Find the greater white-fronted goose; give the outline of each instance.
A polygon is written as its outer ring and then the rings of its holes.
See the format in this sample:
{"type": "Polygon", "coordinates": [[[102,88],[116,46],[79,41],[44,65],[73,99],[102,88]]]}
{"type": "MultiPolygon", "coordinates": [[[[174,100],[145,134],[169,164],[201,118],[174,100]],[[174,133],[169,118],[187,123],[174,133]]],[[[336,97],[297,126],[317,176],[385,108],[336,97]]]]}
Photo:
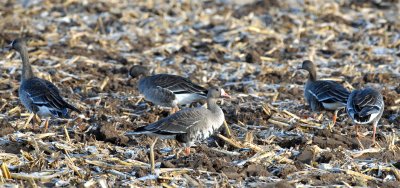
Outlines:
{"type": "MultiPolygon", "coordinates": [[[[20,54],[22,62],[22,70],[21,83],[19,89],[19,98],[21,102],[29,111],[34,113],[42,117],[68,117],[68,108],[79,113],[81,112],[75,107],[67,103],[60,95],[60,93],[56,86],[50,82],[46,80],[35,77],[32,70],[29,60],[27,47],[25,41],[22,39],[15,39],[8,47],[15,50],[20,54]]],[[[46,120],[46,127],[48,124],[46,120]]]]}
{"type": "Polygon", "coordinates": [[[332,126],[336,123],[336,120],[338,111],[345,108],[347,101],[350,92],[346,89],[340,84],[336,82],[327,80],[317,80],[317,75],[315,66],[312,61],[307,60],[302,63],[302,67],[299,69],[303,69],[309,72],[309,77],[305,85],[304,96],[306,101],[310,106],[313,111],[330,110],[334,111],[332,126]]]}
{"type": "Polygon", "coordinates": [[[174,112],[178,109],[180,105],[190,104],[207,98],[207,90],[199,85],[193,83],[188,79],[180,76],[167,74],[158,74],[156,75],[148,76],[144,77],[139,80],[138,89],[140,93],[144,95],[145,100],[149,101],[156,105],[167,107],[172,107],[174,112]]]}
{"type": "Polygon", "coordinates": [[[347,104],[347,112],[350,117],[354,123],[359,124],[366,124],[373,123],[373,137],[372,139],[375,144],[375,140],[376,128],[378,123],[383,113],[384,109],[384,102],[383,97],[381,93],[371,88],[367,88],[362,90],[356,90],[352,91],[348,99],[347,104]]]}
{"type": "Polygon", "coordinates": [[[225,119],[223,111],[217,104],[217,99],[222,97],[231,98],[222,88],[212,87],[208,90],[207,99],[207,104],[208,108],[201,107],[184,109],[156,122],[143,127],[137,128],[136,130],[126,133],[127,135],[144,134],[154,135],[166,139],[175,139],[179,142],[182,143],[185,148],[185,152],[188,156],[190,153],[190,147],[197,141],[204,140],[214,133],[223,123],[225,119]]]}

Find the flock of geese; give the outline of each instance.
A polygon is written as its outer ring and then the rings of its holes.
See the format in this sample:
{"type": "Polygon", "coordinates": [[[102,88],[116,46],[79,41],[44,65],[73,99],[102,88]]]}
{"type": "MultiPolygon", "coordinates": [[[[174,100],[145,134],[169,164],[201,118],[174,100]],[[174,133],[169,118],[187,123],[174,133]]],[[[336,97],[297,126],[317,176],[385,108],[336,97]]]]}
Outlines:
{"type": "MultiPolygon", "coordinates": [[[[217,104],[217,100],[221,98],[232,98],[221,87],[211,87],[206,89],[193,83],[187,79],[176,75],[162,74],[158,74],[141,78],[138,84],[138,89],[140,93],[144,95],[145,99],[159,106],[171,107],[174,110],[172,114],[156,122],[150,124],[127,132],[126,135],[146,134],[155,135],[161,138],[175,139],[185,147],[185,154],[190,155],[190,146],[199,141],[206,139],[222,126],[225,119],[223,111],[217,104]],[[203,107],[187,108],[179,110],[179,106],[192,103],[201,100],[207,100],[207,108],[203,107]]],[[[308,80],[305,85],[304,94],[305,99],[312,111],[318,111],[327,110],[334,111],[333,125],[336,121],[337,112],[342,109],[346,109],[348,115],[353,120],[355,124],[373,124],[373,141],[375,144],[375,135],[378,122],[382,115],[384,108],[384,103],[382,95],[377,90],[370,88],[350,92],[340,84],[334,81],[318,80],[315,65],[310,61],[307,60],[302,63],[301,69],[308,71],[309,75],[308,80]]],[[[24,106],[31,112],[41,117],[47,118],[45,126],[48,126],[48,118],[53,117],[68,117],[68,109],[80,113],[80,110],[66,102],[61,96],[59,91],[55,85],[48,81],[34,76],[29,60],[26,42],[22,39],[15,39],[8,47],[15,50],[20,54],[22,62],[22,70],[21,83],[19,89],[19,98],[24,106]]],[[[358,127],[356,127],[358,136],[358,127]]]]}

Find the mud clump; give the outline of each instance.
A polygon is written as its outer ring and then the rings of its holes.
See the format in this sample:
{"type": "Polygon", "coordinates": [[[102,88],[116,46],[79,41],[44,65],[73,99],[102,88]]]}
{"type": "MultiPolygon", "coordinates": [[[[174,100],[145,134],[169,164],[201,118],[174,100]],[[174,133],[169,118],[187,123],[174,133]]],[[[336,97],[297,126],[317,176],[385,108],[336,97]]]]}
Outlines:
{"type": "Polygon", "coordinates": [[[95,130],[90,133],[95,136],[97,140],[101,140],[113,143],[119,145],[125,145],[129,142],[129,138],[126,136],[121,132],[116,130],[116,128],[113,124],[109,123],[106,123],[102,124],[95,130]]]}
{"type": "Polygon", "coordinates": [[[279,172],[278,177],[286,178],[289,175],[299,170],[297,168],[295,165],[286,165],[285,168],[284,168],[279,172]]]}
{"type": "Polygon", "coordinates": [[[14,127],[13,127],[10,122],[5,119],[0,119],[0,137],[2,137],[12,133],[15,131],[14,127]]]}
{"type": "Polygon", "coordinates": [[[303,163],[307,164],[311,164],[312,161],[315,161],[315,154],[313,149],[309,147],[305,148],[297,158],[297,160],[303,163]]]}
{"type": "Polygon", "coordinates": [[[247,177],[257,176],[258,177],[262,176],[267,177],[273,175],[269,173],[266,169],[266,168],[261,165],[253,164],[249,165],[244,171],[245,172],[247,177]]]}

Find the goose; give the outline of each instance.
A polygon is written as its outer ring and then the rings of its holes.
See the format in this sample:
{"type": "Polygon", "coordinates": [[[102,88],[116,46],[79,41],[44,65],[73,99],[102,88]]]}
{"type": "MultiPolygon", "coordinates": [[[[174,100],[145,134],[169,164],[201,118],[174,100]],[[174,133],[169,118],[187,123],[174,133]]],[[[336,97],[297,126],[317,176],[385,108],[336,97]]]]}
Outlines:
{"type": "MultiPolygon", "coordinates": [[[[68,113],[68,109],[81,113],[80,110],[73,106],[68,103],[62,98],[58,89],[54,84],[49,81],[36,77],[33,72],[31,66],[29,62],[28,52],[26,43],[24,39],[14,39],[9,46],[9,48],[16,50],[20,55],[22,62],[22,68],[21,83],[19,89],[19,98],[24,107],[35,114],[41,117],[58,117],[65,118],[69,117],[68,113]]],[[[48,125],[48,118],[45,123],[46,129],[48,125]]]]}
{"type": "Polygon", "coordinates": [[[140,127],[132,131],[127,132],[126,135],[133,135],[142,134],[153,135],[165,139],[175,139],[185,147],[185,154],[190,155],[190,147],[196,142],[206,139],[214,133],[223,123],[225,119],[223,111],[217,104],[218,98],[231,98],[222,88],[216,87],[209,87],[207,94],[207,107],[187,108],[179,111],[156,122],[143,127],[140,127]]]}
{"type": "Polygon", "coordinates": [[[305,85],[304,96],[306,101],[314,112],[323,110],[327,110],[334,111],[333,121],[332,122],[332,126],[334,126],[336,122],[337,116],[338,111],[345,108],[347,101],[350,92],[340,84],[336,82],[327,80],[317,80],[317,74],[315,66],[313,62],[309,60],[305,60],[302,64],[301,69],[308,71],[309,75],[308,79],[305,85]]]}
{"type": "MultiPolygon", "coordinates": [[[[366,124],[373,123],[373,143],[375,143],[375,139],[376,129],[378,123],[383,113],[384,109],[384,102],[383,97],[380,92],[374,89],[370,88],[365,89],[352,91],[348,99],[346,107],[347,109],[347,113],[354,123],[359,124],[366,124]]],[[[358,126],[357,128],[356,127],[358,133],[358,126]]]]}
{"type": "MultiPolygon", "coordinates": [[[[139,92],[144,95],[145,100],[149,101],[156,105],[166,107],[172,107],[172,113],[176,112],[179,108],[180,105],[190,104],[199,101],[207,99],[207,89],[195,84],[188,79],[177,75],[165,74],[157,74],[155,75],[147,76],[143,77],[139,80],[138,87],[139,92]]],[[[134,66],[130,71],[131,74],[144,74],[144,70],[134,66]]]]}

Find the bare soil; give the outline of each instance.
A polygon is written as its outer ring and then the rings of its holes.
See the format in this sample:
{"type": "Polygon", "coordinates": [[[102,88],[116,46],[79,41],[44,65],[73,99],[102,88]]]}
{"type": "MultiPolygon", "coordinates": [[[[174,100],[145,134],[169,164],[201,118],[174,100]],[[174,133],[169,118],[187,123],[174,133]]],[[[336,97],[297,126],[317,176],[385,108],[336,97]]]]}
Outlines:
{"type": "Polygon", "coordinates": [[[317,186],[399,187],[400,183],[400,117],[399,113],[400,105],[400,25],[398,14],[400,2],[396,0],[327,2],[318,0],[308,1],[293,0],[281,2],[267,0],[229,1],[161,2],[148,1],[138,2],[113,1],[89,2],[71,1],[49,2],[36,0],[32,1],[0,1],[0,45],[4,46],[14,38],[24,37],[28,38],[30,60],[36,76],[50,80],[57,85],[67,101],[81,109],[83,114],[71,113],[71,119],[52,119],[48,131],[44,131],[43,122],[27,121],[30,115],[17,99],[21,66],[19,55],[2,48],[0,64],[0,158],[3,163],[0,180],[5,186],[14,185],[47,187],[62,186],[98,187],[105,184],[109,186],[218,187],[291,187],[317,186]],[[156,170],[153,177],[150,167],[149,150],[154,138],[146,136],[126,137],[124,132],[156,121],[169,115],[169,110],[158,108],[143,100],[136,88],[142,70],[130,70],[138,64],[153,73],[166,73],[182,75],[206,87],[213,85],[223,86],[234,98],[220,103],[232,135],[222,127],[219,132],[229,140],[216,135],[193,147],[191,156],[175,155],[182,148],[176,141],[160,140],[155,145],[156,170]],[[310,59],[317,63],[319,78],[337,80],[350,90],[371,87],[379,89],[384,96],[385,110],[379,124],[376,145],[372,145],[372,125],[361,126],[359,132],[365,137],[357,137],[353,124],[344,111],[340,112],[336,125],[330,131],[329,126],[333,112],[311,112],[303,97],[303,86],[307,78],[307,73],[296,70],[304,59],[310,59]]]}

